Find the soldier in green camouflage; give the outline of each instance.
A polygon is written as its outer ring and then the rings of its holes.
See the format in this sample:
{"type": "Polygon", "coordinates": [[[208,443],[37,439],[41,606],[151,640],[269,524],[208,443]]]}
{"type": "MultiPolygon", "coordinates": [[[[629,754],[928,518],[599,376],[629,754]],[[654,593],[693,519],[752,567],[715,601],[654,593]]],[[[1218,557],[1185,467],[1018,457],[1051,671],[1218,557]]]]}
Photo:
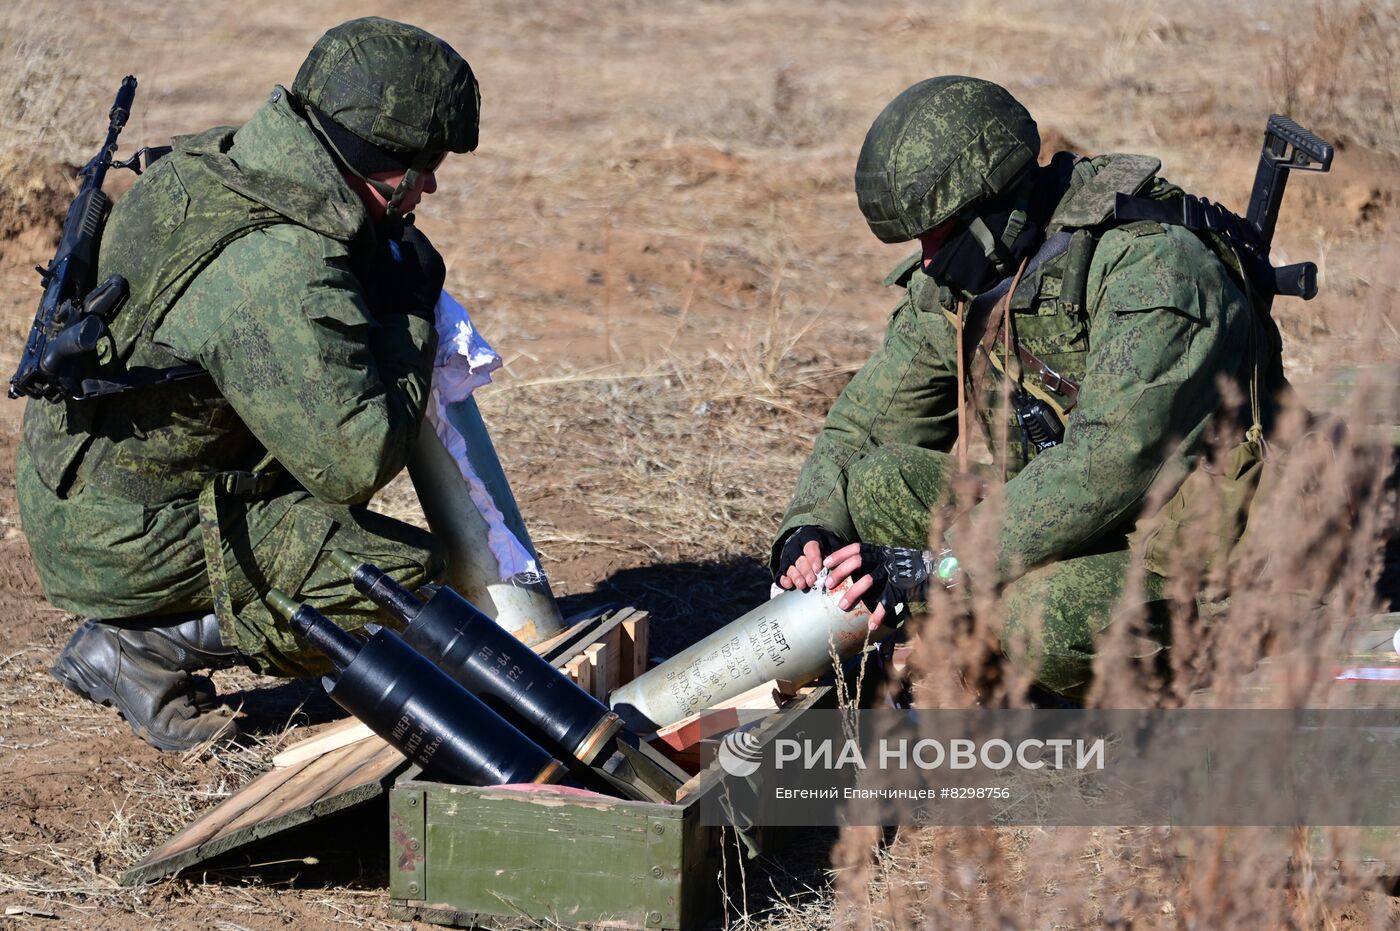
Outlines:
{"type": "MultiPolygon", "coordinates": [[[[1184,193],[1157,176],[1159,160],[1134,154],[1081,158],[1064,151],[1040,167],[1038,129],[1027,111],[997,84],[965,77],[938,77],[914,85],[891,102],[871,126],[857,163],[855,190],[871,230],[884,242],[920,241],[921,247],[885,280],[902,291],[882,347],[852,379],[830,411],[802,472],[772,551],[773,576],[783,588],[811,588],[824,564],[834,582],[854,574],[851,602],[877,583],[862,567],[859,544],[928,548],[931,510],[948,502],[959,429],[958,307],[965,321],[963,386],[988,443],[1008,477],[1001,507],[978,503],[933,546],[955,557],[968,538],[996,540],[995,581],[1002,586],[1008,650],[1028,628],[1039,628],[1016,658],[1034,665],[1040,685],[1069,697],[1082,696],[1089,682],[1095,639],[1109,621],[1129,567],[1127,536],[1141,518],[1146,495],[1157,481],[1180,481],[1202,453],[1205,430],[1222,406],[1221,380],[1233,381],[1244,393],[1255,372],[1266,373],[1266,395],[1283,380],[1277,332],[1252,309],[1248,283],[1226,241],[1159,222],[1117,222],[1113,216],[1118,193],[1165,200],[1184,193]],[[1043,445],[1026,410],[1036,403],[1063,427],[1062,442],[1043,445]]],[[[1153,638],[1140,646],[1147,657],[1164,647],[1164,578],[1149,572],[1145,587],[1153,638]]]]}
{"type": "Polygon", "coordinates": [[[99,275],[122,274],[132,295],[111,323],[120,359],[131,373],[194,364],[206,374],[90,401],[28,404],[16,476],[22,523],[47,596],[57,607],[87,616],[52,668],[56,679],[83,697],[118,708],[136,733],[160,749],[178,750],[234,733],[232,720],[216,712],[212,686],[195,672],[246,663],[262,673],[304,677],[324,671],[324,659],[300,641],[263,599],[272,587],[291,592],[351,630],[373,619],[371,610],[327,556],[336,547],[381,566],[403,585],[418,586],[442,573],[442,556],[427,532],[367,510],[366,502],[404,466],[423,419],[436,343],[433,312],[445,276],[441,257],[410,221],[419,198],[436,190],[434,171],[446,154],[472,151],[478,139],[479,89],[468,63],[443,41],[413,26],[367,17],[333,28],[315,44],[289,91],[279,86],[246,124],[179,138],[116,205],[103,235],[99,275]]]}

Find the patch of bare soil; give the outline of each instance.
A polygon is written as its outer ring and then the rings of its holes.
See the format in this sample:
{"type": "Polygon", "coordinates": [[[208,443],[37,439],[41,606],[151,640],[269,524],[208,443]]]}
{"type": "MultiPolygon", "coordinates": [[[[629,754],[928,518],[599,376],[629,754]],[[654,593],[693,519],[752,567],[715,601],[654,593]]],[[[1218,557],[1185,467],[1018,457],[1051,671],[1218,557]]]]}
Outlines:
{"type": "Polygon", "coordinates": [[[44,161],[31,152],[11,149],[0,151],[0,266],[34,261],[30,257],[51,255],[59,237],[68,205],[78,189],[76,171],[66,166],[44,161]]]}

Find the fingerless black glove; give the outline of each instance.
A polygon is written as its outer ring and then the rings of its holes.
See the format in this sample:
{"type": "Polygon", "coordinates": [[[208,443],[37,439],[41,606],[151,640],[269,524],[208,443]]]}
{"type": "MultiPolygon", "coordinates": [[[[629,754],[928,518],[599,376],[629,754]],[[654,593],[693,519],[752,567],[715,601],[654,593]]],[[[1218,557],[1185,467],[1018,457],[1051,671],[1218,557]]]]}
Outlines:
{"type": "Polygon", "coordinates": [[[862,544],[860,548],[861,566],[857,574],[867,574],[875,581],[862,600],[872,611],[878,603],[885,605],[886,618],[893,619],[899,606],[925,599],[929,579],[935,567],[932,554],[919,549],[862,544]]]}
{"type": "Polygon", "coordinates": [[[845,545],[841,538],[834,533],[819,526],[805,526],[794,529],[784,542],[774,574],[774,582],[783,577],[802,554],[807,542],[817,541],[820,545],[823,556],[828,555],[845,545]]]}

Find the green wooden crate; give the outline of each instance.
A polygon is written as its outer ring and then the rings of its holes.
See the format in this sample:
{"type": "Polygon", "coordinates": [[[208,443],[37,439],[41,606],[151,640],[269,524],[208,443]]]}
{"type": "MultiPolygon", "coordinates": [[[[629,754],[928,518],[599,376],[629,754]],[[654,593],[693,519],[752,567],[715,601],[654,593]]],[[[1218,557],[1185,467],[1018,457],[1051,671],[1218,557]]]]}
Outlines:
{"type": "Polygon", "coordinates": [[[445,924],[472,925],[497,917],[546,920],[565,925],[585,923],[641,929],[683,929],[703,922],[716,902],[716,828],[700,826],[696,805],[668,805],[581,797],[557,791],[521,791],[448,785],[411,780],[395,785],[390,800],[390,911],[396,915],[445,924]]]}
{"type": "MultiPolygon", "coordinates": [[[[448,785],[406,777],[391,790],[389,836],[390,912],[396,916],[449,925],[500,927],[515,919],[571,926],[586,924],[643,931],[692,929],[716,912],[720,899],[719,827],[700,824],[700,802],[722,779],[714,767],[700,776],[680,804],[668,805],[577,794],[549,787],[507,788],[448,785]]],[[[760,724],[753,732],[762,743],[776,738],[810,708],[830,706],[835,691],[822,687],[760,724]]],[[[781,833],[769,831],[747,838],[755,846],[772,847],[781,842],[781,833]]]]}

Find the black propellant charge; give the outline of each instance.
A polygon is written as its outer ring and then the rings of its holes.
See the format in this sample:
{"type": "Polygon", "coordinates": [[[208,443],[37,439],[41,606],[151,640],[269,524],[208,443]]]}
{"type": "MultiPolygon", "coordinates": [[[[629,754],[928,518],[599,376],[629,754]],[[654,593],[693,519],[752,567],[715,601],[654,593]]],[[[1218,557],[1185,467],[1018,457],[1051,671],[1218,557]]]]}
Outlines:
{"type": "Polygon", "coordinates": [[[596,735],[606,719],[616,720],[610,709],[450,588],[438,588],[424,604],[371,564],[361,564],[351,577],[358,590],[407,624],[403,637],[410,646],[437,664],[447,674],[513,720],[544,737],[560,751],[590,760],[601,742],[587,739],[596,735]]]}
{"type": "Polygon", "coordinates": [[[539,781],[551,767],[563,772],[546,751],[391,632],[370,625],[371,637],[362,643],[304,604],[292,616],[293,627],[332,660],[339,673],[322,679],[330,697],[417,764],[447,781],[478,785],[498,785],[539,781]]]}

